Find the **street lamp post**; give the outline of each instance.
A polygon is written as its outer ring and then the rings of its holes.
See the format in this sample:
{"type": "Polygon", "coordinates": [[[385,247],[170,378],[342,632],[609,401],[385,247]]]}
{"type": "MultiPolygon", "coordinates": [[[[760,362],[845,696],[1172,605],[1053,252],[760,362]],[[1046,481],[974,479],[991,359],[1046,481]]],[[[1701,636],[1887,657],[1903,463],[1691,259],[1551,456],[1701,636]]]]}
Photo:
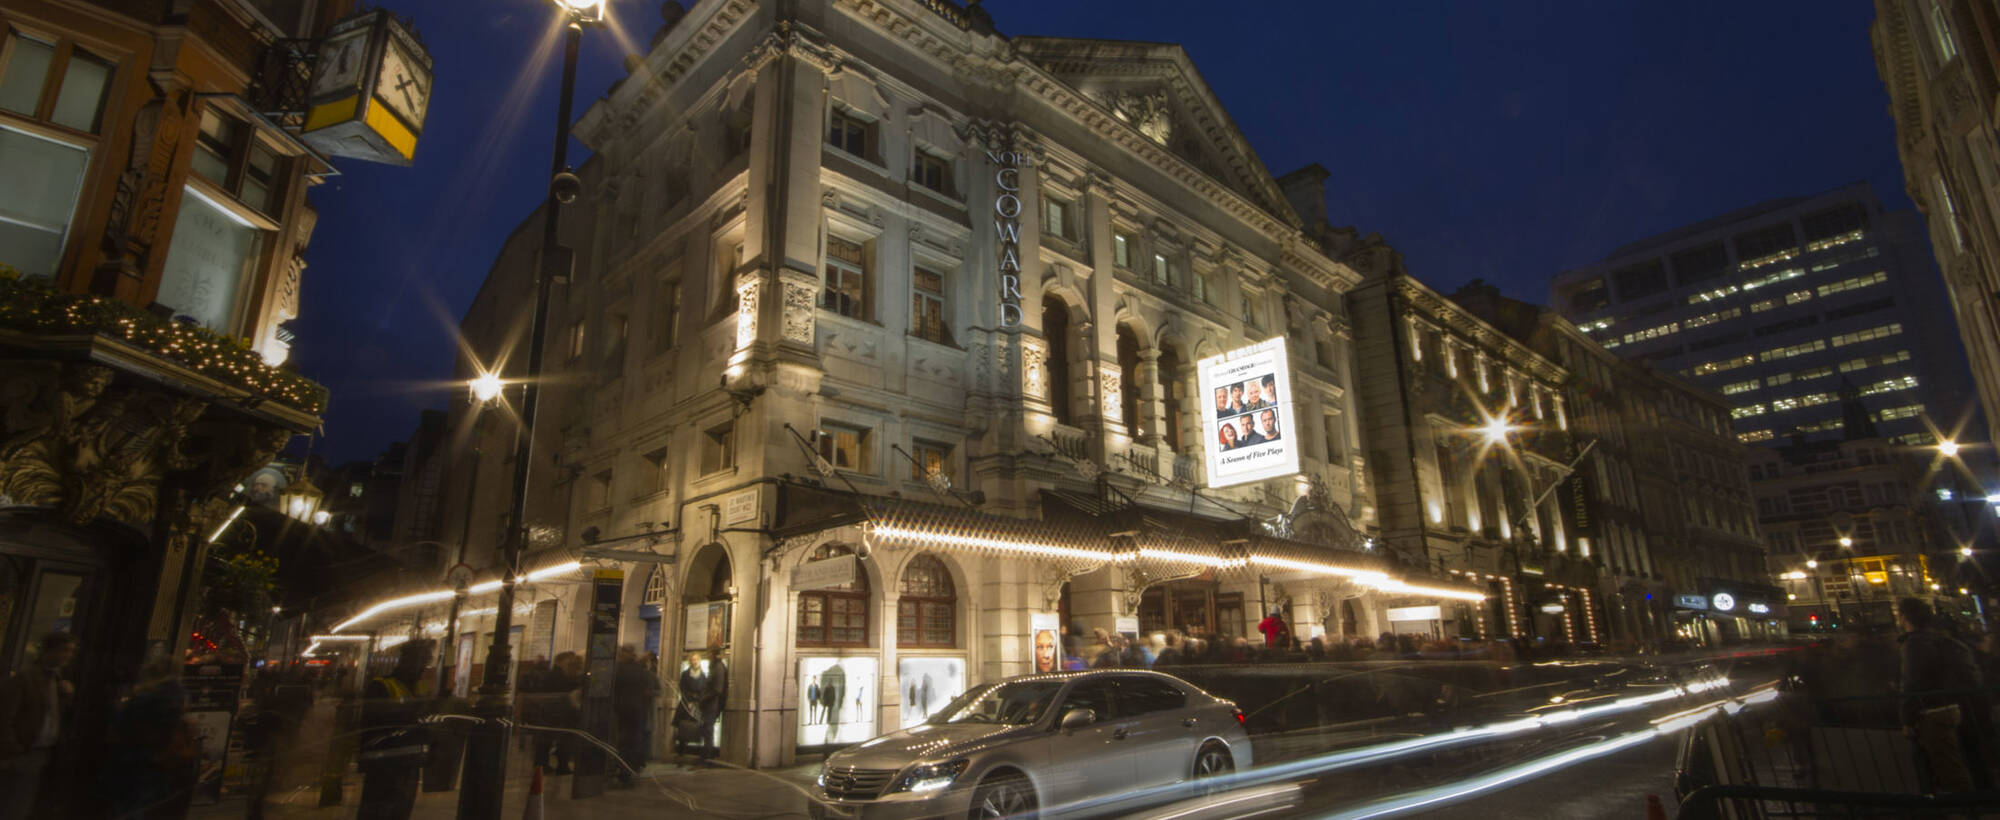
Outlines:
{"type": "Polygon", "coordinates": [[[515,452],[509,527],[503,541],[502,579],[496,606],[493,641],[489,648],[475,713],[483,719],[476,724],[474,741],[467,747],[466,782],[460,792],[458,817],[462,820],[499,820],[506,767],[506,727],[501,721],[510,714],[509,672],[512,663],[510,642],[515,590],[527,531],[525,522],[530,467],[544,353],[544,338],[553,281],[559,276],[567,278],[568,254],[558,245],[561,206],[575,198],[579,188],[567,165],[575,79],[582,25],[603,20],[603,0],[553,0],[564,15],[564,56],[554,143],[533,312],[528,331],[529,350],[522,385],[522,402],[515,452]]]}

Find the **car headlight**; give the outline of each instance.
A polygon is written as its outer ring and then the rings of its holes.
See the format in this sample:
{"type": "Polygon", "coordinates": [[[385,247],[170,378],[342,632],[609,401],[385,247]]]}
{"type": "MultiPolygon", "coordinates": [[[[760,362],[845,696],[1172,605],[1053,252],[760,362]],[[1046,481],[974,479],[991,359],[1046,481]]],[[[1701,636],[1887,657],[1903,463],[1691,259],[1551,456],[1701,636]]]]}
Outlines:
{"type": "Polygon", "coordinates": [[[818,771],[816,778],[816,784],[823,789],[827,783],[827,766],[823,762],[818,771]]]}
{"type": "Polygon", "coordinates": [[[889,792],[906,791],[913,793],[925,793],[947,788],[967,767],[969,762],[966,758],[942,763],[925,764],[913,768],[899,779],[889,792]]]}

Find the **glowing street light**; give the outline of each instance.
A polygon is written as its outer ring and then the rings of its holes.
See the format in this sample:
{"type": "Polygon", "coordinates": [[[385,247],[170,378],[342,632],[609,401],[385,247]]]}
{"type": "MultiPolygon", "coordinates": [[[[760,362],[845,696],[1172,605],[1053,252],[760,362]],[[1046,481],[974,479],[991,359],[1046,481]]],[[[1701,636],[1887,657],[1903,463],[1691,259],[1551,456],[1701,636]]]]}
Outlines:
{"type": "Polygon", "coordinates": [[[1496,417],[1489,420],[1486,424],[1479,428],[1486,441],[1491,444],[1504,444],[1508,435],[1519,428],[1507,424],[1505,419],[1501,417],[1496,417]]]}
{"type": "Polygon", "coordinates": [[[469,387],[471,394],[475,400],[481,403],[491,402],[499,396],[504,386],[504,382],[496,373],[482,372],[479,376],[469,381],[469,387]]]}
{"type": "Polygon", "coordinates": [[[1969,546],[1963,546],[1959,549],[1960,555],[1966,558],[1971,558],[1974,552],[1973,547],[1968,545],[1969,546]]]}
{"type": "Polygon", "coordinates": [[[1937,451],[1942,455],[1946,457],[1955,457],[1959,454],[1960,446],[1955,440],[1949,439],[1942,439],[1936,446],[1937,451]]]}
{"type": "Polygon", "coordinates": [[[1839,545],[1844,548],[1851,548],[1853,545],[1853,539],[1848,536],[1841,536],[1838,540],[1839,545]]]}
{"type": "Polygon", "coordinates": [[[1808,559],[1806,562],[1806,566],[1810,569],[1816,569],[1818,566],[1818,562],[1814,559],[1808,559]]]}
{"type": "Polygon", "coordinates": [[[1994,493],[1986,496],[1987,503],[1995,505],[2000,505],[2000,493],[1994,493]]]}
{"type": "Polygon", "coordinates": [[[605,0],[554,0],[555,4],[570,16],[573,21],[581,23],[601,22],[605,16],[605,0]]]}

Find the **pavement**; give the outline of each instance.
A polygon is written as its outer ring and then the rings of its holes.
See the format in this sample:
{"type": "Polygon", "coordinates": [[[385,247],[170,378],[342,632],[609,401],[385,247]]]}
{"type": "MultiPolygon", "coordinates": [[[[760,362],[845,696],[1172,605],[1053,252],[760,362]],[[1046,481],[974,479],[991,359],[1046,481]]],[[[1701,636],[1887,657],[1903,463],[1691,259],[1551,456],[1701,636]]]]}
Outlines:
{"type": "MultiPolygon", "coordinates": [[[[655,760],[640,772],[631,788],[611,788],[591,797],[574,797],[576,776],[544,774],[541,816],[546,819],[617,817],[805,818],[808,794],[818,763],[777,770],[750,770],[720,765],[699,767],[655,760]]],[[[357,815],[362,777],[350,764],[340,778],[339,802],[323,806],[322,770],[335,737],[334,702],[320,700],[307,716],[295,741],[286,745],[275,784],[263,801],[263,817],[308,820],[344,820],[357,815]]],[[[533,776],[528,753],[518,745],[509,751],[501,817],[523,817],[533,776]]],[[[190,820],[230,820],[252,816],[251,798],[240,789],[227,791],[220,803],[190,807],[190,820]]],[[[418,793],[412,820],[444,820],[457,817],[458,788],[418,793]]]]}

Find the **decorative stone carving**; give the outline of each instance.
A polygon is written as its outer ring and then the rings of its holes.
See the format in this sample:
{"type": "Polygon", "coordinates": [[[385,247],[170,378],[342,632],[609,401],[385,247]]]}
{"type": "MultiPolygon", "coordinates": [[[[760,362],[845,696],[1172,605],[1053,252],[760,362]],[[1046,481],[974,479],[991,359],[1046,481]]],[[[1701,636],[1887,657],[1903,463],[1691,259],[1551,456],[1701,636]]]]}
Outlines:
{"type": "Polygon", "coordinates": [[[1143,93],[1128,91],[1115,91],[1104,94],[1102,101],[1109,107],[1117,118],[1136,128],[1149,139],[1160,145],[1167,145],[1173,134],[1174,128],[1166,91],[1143,93]]]}
{"type": "Polygon", "coordinates": [[[736,340],[736,350],[743,350],[749,348],[757,337],[757,315],[759,304],[758,289],[758,278],[753,275],[746,275],[739,278],[737,285],[738,298],[736,340]]]}
{"type": "Polygon", "coordinates": [[[1117,420],[1123,418],[1122,373],[1116,365],[1104,364],[1100,366],[1100,378],[1102,390],[1102,405],[1104,414],[1111,419],[1117,420]]]}
{"type": "Polygon", "coordinates": [[[1022,381],[1021,388],[1024,394],[1031,398],[1047,400],[1048,396],[1048,380],[1047,349],[1038,344],[1024,341],[1021,349],[1022,371],[1022,381]]]}
{"type": "Polygon", "coordinates": [[[813,281],[807,277],[787,275],[784,279],[784,291],[782,331],[784,341],[810,345],[814,343],[816,315],[814,299],[813,281]]]}

